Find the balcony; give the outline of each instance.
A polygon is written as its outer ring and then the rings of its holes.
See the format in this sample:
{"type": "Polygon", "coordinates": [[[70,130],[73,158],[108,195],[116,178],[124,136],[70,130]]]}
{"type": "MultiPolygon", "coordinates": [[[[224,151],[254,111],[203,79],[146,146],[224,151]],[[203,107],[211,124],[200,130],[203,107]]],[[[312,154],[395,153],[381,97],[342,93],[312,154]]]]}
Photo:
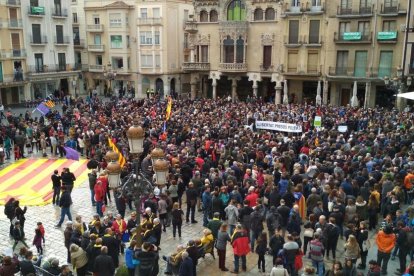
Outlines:
{"type": "Polygon", "coordinates": [[[313,36],[304,36],[302,39],[303,45],[306,47],[321,47],[323,43],[323,37],[321,36],[317,36],[311,35],[313,36]]]}
{"type": "Polygon", "coordinates": [[[29,6],[28,9],[28,15],[30,16],[39,17],[43,17],[45,14],[45,7],[39,6],[29,6]]]}
{"type": "Polygon", "coordinates": [[[301,36],[284,36],[284,45],[288,48],[298,48],[302,46],[303,42],[302,39],[304,38],[301,36]]]}
{"type": "Polygon", "coordinates": [[[184,30],[187,32],[192,33],[196,33],[198,31],[197,27],[197,23],[193,21],[187,21],[186,23],[185,21],[185,26],[184,30]]]}
{"type": "Polygon", "coordinates": [[[319,15],[324,13],[325,9],[325,3],[321,3],[318,5],[313,6],[312,3],[312,1],[306,3],[305,12],[305,14],[314,15],[319,15]]]}
{"type": "Polygon", "coordinates": [[[45,36],[41,36],[33,37],[35,36],[30,36],[30,44],[35,45],[42,45],[42,46],[46,44],[47,44],[47,37],[45,36]]]}
{"type": "Polygon", "coordinates": [[[30,65],[32,66],[28,66],[27,72],[29,73],[27,74],[45,74],[50,73],[63,72],[72,71],[74,67],[73,65],[65,64],[50,64],[48,65],[36,66],[30,65]]]}
{"type": "Polygon", "coordinates": [[[56,36],[55,35],[54,40],[55,45],[60,46],[58,45],[62,46],[65,46],[70,45],[71,40],[69,36],[56,36]]]}
{"type": "Polygon", "coordinates": [[[8,23],[8,28],[11,29],[21,29],[23,28],[22,23],[23,22],[19,19],[10,19],[8,23]]]}
{"type": "Polygon", "coordinates": [[[336,17],[339,18],[358,18],[369,17],[373,16],[373,6],[360,6],[358,10],[354,10],[351,8],[346,8],[339,6],[337,8],[337,13],[336,17]]]}
{"type": "Polygon", "coordinates": [[[263,72],[272,72],[274,71],[274,67],[273,65],[265,64],[260,64],[260,71],[263,72]]]}
{"type": "Polygon", "coordinates": [[[21,5],[21,1],[19,0],[6,0],[6,6],[10,6],[14,7],[19,6],[21,5]]]}
{"type": "Polygon", "coordinates": [[[380,15],[385,17],[390,16],[396,16],[403,15],[407,13],[407,10],[402,10],[399,3],[398,4],[388,5],[390,4],[384,5],[386,4],[381,4],[381,6],[380,15]]]}
{"type": "Polygon", "coordinates": [[[104,27],[103,24],[91,24],[87,25],[87,28],[86,28],[88,32],[102,32],[104,31],[104,27]]]}
{"type": "Polygon", "coordinates": [[[89,65],[89,72],[101,72],[103,73],[105,69],[105,66],[103,65],[89,65]]]}
{"type": "Polygon", "coordinates": [[[383,44],[393,44],[397,43],[398,36],[398,32],[396,31],[389,31],[385,32],[378,32],[377,35],[377,42],[383,44]]]}
{"type": "Polygon", "coordinates": [[[336,33],[335,31],[334,35],[334,39],[335,43],[340,44],[368,44],[372,42],[372,33],[364,34],[361,32],[346,32],[342,34],[336,33]]]}
{"type": "Polygon", "coordinates": [[[3,59],[20,59],[26,57],[26,53],[25,49],[17,49],[7,50],[1,49],[1,53],[2,53],[0,58],[3,59]]]}
{"type": "Polygon", "coordinates": [[[22,71],[17,71],[13,74],[4,74],[1,76],[0,77],[0,86],[5,86],[9,84],[13,84],[21,82],[24,82],[24,75],[22,71]]]}
{"type": "Polygon", "coordinates": [[[85,46],[85,40],[83,39],[73,39],[73,43],[75,48],[84,48],[85,46]]]}
{"type": "Polygon", "coordinates": [[[103,44],[99,45],[94,44],[92,45],[88,45],[88,51],[93,52],[104,52],[104,46],[103,44]]]}
{"type": "Polygon", "coordinates": [[[239,34],[243,33],[247,33],[248,29],[248,26],[249,22],[245,21],[220,21],[219,24],[219,31],[229,35],[233,33],[239,33],[239,34]]]}
{"type": "Polygon", "coordinates": [[[68,15],[67,9],[60,9],[55,7],[54,11],[53,9],[52,17],[58,19],[65,19],[69,16],[68,15]]]}
{"type": "Polygon", "coordinates": [[[245,63],[220,63],[219,65],[219,69],[223,72],[246,72],[247,70],[247,64],[245,63]]]}
{"type": "Polygon", "coordinates": [[[308,65],[308,68],[293,67],[289,67],[288,66],[287,71],[284,72],[284,75],[295,76],[320,76],[321,74],[321,67],[323,66],[308,65]]]}
{"type": "Polygon", "coordinates": [[[285,3],[283,15],[286,16],[290,16],[301,15],[305,10],[303,3],[296,6],[289,3],[285,3]]]}
{"type": "Polygon", "coordinates": [[[388,68],[370,68],[366,67],[362,68],[348,67],[329,67],[329,75],[334,77],[355,78],[372,78],[381,79],[385,76],[390,76],[395,74],[396,73],[394,69],[388,68]]]}
{"type": "Polygon", "coordinates": [[[182,69],[185,71],[209,71],[210,69],[210,63],[208,62],[184,62],[182,65],[182,69]]]}
{"type": "Polygon", "coordinates": [[[147,17],[145,18],[138,18],[137,20],[137,24],[140,25],[162,25],[162,17],[152,18],[147,17]]]}

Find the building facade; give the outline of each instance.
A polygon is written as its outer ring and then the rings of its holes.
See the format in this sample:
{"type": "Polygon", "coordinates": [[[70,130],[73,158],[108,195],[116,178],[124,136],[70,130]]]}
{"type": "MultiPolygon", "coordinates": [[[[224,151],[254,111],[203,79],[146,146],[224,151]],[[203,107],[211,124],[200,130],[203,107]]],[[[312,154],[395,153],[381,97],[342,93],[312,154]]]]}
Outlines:
{"type": "Polygon", "coordinates": [[[217,1],[195,0],[194,5],[194,16],[186,24],[185,62],[181,66],[188,76],[183,78],[189,83],[192,97],[204,96],[213,97],[231,96],[234,100],[257,96],[277,102],[314,103],[318,96],[322,103],[336,105],[348,105],[355,94],[360,106],[388,105],[395,100],[393,92],[386,89],[383,78],[394,74],[397,67],[401,66],[404,36],[401,27],[405,22],[407,11],[407,1],[385,0],[348,0],[332,1],[310,0],[306,1],[292,0],[287,1],[261,0],[246,1],[238,0],[221,0],[217,1]]]}
{"type": "Polygon", "coordinates": [[[0,54],[0,101],[6,105],[23,101],[29,98],[29,84],[25,75],[27,67],[26,62],[25,38],[23,30],[22,19],[22,9],[20,0],[5,0],[0,2],[0,54]]]}

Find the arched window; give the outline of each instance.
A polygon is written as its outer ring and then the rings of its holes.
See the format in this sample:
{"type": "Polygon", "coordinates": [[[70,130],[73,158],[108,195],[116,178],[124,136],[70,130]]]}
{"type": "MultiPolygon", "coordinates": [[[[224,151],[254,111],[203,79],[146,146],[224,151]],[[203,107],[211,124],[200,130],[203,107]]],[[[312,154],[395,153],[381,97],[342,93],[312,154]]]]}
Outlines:
{"type": "Polygon", "coordinates": [[[275,10],[272,8],[267,8],[265,12],[265,20],[275,20],[275,10]]]}
{"type": "Polygon", "coordinates": [[[259,21],[263,20],[263,10],[260,8],[256,8],[254,12],[254,21],[259,21]]]}
{"type": "Polygon", "coordinates": [[[210,22],[217,22],[218,20],[218,14],[216,10],[211,10],[210,13],[210,22]]]}
{"type": "Polygon", "coordinates": [[[229,5],[227,11],[227,20],[232,21],[241,21],[245,20],[246,11],[246,7],[244,3],[240,0],[233,0],[229,5]]]}
{"type": "Polygon", "coordinates": [[[233,63],[234,61],[234,41],[230,36],[226,36],[228,37],[223,41],[224,49],[224,63],[233,63]]]}
{"type": "Polygon", "coordinates": [[[239,38],[236,42],[236,63],[243,63],[244,61],[244,41],[240,36],[239,38]]]}
{"type": "Polygon", "coordinates": [[[204,10],[200,12],[200,22],[208,22],[208,12],[204,10]]]}

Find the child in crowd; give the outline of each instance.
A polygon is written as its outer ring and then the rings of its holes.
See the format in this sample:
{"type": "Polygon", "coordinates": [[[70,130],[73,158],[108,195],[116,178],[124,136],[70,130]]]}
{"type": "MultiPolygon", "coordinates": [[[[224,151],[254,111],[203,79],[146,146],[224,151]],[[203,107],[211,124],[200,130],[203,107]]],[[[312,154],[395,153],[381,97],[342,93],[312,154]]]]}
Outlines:
{"type": "Polygon", "coordinates": [[[42,222],[38,222],[37,225],[37,226],[40,231],[42,235],[43,247],[45,244],[45,230],[43,225],[42,222]]]}
{"type": "Polygon", "coordinates": [[[32,243],[36,248],[39,255],[43,255],[42,238],[42,234],[38,226],[35,230],[35,234],[34,236],[33,243],[32,243]]]}

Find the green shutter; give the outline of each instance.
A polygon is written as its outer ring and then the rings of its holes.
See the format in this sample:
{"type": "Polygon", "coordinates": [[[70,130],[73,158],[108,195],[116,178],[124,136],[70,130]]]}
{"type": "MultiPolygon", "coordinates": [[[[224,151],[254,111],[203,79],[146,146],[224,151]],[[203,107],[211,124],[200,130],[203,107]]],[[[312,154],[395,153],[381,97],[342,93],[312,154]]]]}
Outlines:
{"type": "Polygon", "coordinates": [[[2,62],[0,62],[0,82],[3,82],[3,75],[2,66],[2,62]]]}
{"type": "Polygon", "coordinates": [[[378,32],[377,35],[377,39],[380,40],[393,40],[397,38],[397,32],[393,31],[394,32],[378,32]]]}
{"type": "Polygon", "coordinates": [[[356,51],[355,55],[355,59],[354,76],[357,77],[366,77],[366,75],[367,67],[366,69],[367,63],[367,51],[356,51]]]}
{"type": "Polygon", "coordinates": [[[391,51],[381,51],[380,56],[380,61],[378,75],[379,78],[383,78],[386,76],[390,77],[391,75],[391,70],[393,58],[393,52],[391,51]]]}

